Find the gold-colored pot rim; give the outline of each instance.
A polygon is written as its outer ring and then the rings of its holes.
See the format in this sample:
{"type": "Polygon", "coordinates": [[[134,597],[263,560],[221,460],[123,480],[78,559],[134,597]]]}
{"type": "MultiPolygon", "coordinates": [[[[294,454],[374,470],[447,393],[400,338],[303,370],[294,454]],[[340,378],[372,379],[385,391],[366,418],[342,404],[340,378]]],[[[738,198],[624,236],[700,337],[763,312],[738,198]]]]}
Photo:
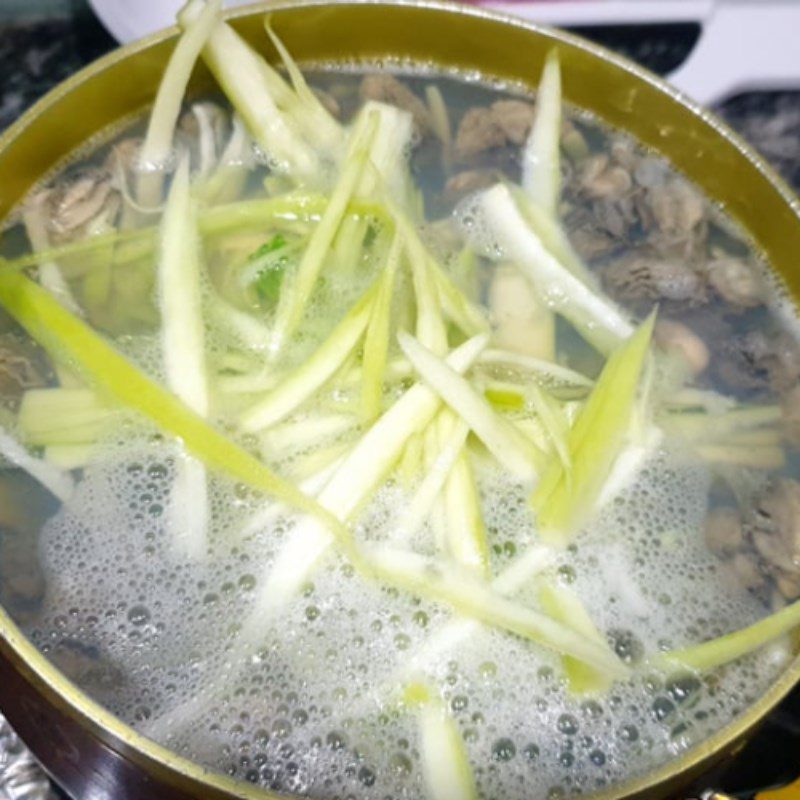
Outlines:
{"type": "MultiPolygon", "coordinates": [[[[280,25],[280,12],[306,9],[335,14],[341,8],[359,7],[389,11],[400,8],[447,15],[455,29],[459,20],[499,25],[538,36],[580,52],[589,61],[598,59],[617,68],[633,92],[642,82],[652,89],[668,109],[677,103],[683,116],[711,138],[720,137],[748,162],[762,192],[776,192],[781,201],[776,203],[784,215],[779,223],[800,244],[800,202],[788,186],[747,143],[714,116],[654,74],[620,56],[576,36],[493,11],[436,0],[407,0],[326,3],[322,0],[281,0],[269,3],[260,3],[226,12],[227,19],[238,20],[269,10],[280,25]]],[[[0,608],[0,651],[44,696],[60,698],[69,713],[102,741],[111,742],[120,755],[146,768],[155,764],[189,780],[241,800],[263,800],[280,796],[211,772],[149,740],[111,714],[74,685],[33,646],[5,611],[0,608]]],[[[598,798],[638,797],[681,774],[694,772],[715,754],[732,746],[780,702],[800,680],[800,658],[799,654],[763,696],[739,717],[707,739],[663,766],[594,796],[598,798]]],[[[16,181],[6,181],[3,158],[47,113],[69,95],[110,68],[168,41],[178,33],[176,26],[119,49],[94,62],[59,85],[27,111],[0,136],[0,192],[0,220],[4,217],[30,187],[25,175],[16,181]]],[[[800,287],[800,271],[791,271],[780,243],[769,243],[770,226],[765,221],[760,232],[754,230],[754,236],[772,260],[775,253],[781,251],[780,271],[795,294],[800,287]]],[[[754,211],[745,204],[728,210],[753,232],[754,211]]],[[[38,172],[39,177],[52,169],[66,154],[56,151],[42,153],[42,162],[47,168],[38,172]]],[[[647,142],[669,156],[669,147],[659,147],[658,141],[647,142]]],[[[713,185],[703,187],[715,197],[713,185]]],[[[690,158],[678,167],[692,166],[690,158]]],[[[532,80],[538,70],[532,62],[532,80]]],[[[692,169],[685,169],[690,178],[694,177],[692,169]]]]}

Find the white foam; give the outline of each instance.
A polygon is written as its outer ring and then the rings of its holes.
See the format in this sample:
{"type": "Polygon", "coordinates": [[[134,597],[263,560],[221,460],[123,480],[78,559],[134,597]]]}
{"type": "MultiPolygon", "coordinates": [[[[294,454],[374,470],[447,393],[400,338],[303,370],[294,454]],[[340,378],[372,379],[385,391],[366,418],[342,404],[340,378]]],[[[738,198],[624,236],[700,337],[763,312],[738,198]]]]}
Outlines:
{"type": "MultiPolygon", "coordinates": [[[[266,621],[257,645],[237,645],[236,632],[257,596],[257,578],[274,559],[294,521],[280,516],[248,541],[235,544],[229,535],[264,502],[217,478],[210,481],[212,516],[209,559],[204,563],[180,563],[166,538],[163,509],[174,468],[174,453],[142,434],[138,446],[109,444],[101,461],[89,468],[74,497],[45,528],[40,545],[48,580],[48,610],[33,636],[39,645],[58,650],[65,640],[79,641],[125,677],[120,684],[98,689],[84,673],[85,685],[124,720],[204,765],[275,788],[323,797],[418,797],[422,786],[413,719],[398,710],[396,694],[381,687],[449,617],[443,608],[365,583],[340,557],[332,556],[278,621],[266,621]]],[[[717,729],[767,687],[783,662],[774,649],[722,672],[689,699],[646,672],[591,702],[570,697],[561,684],[558,657],[500,632],[485,630],[428,663],[428,678],[438,685],[460,724],[483,794],[511,799],[594,789],[660,764],[717,729]]],[[[630,488],[617,497],[551,571],[579,593],[602,630],[616,633],[618,646],[634,653],[683,644],[751,622],[764,612],[750,596],[730,589],[700,540],[709,480],[703,469],[660,451],[630,488]]],[[[494,543],[495,572],[536,539],[523,494],[500,474],[486,472],[480,478],[486,522],[494,543]]],[[[403,489],[387,488],[367,511],[371,534],[394,523],[403,504],[403,489]]],[[[519,595],[526,602],[536,602],[533,584],[519,595]]]]}

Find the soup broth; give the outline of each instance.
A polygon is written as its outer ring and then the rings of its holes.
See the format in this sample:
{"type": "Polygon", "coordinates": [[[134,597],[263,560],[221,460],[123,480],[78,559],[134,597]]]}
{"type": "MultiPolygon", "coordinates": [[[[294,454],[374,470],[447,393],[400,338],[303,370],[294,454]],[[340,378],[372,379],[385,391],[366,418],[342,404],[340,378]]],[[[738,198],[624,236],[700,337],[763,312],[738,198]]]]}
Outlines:
{"type": "Polygon", "coordinates": [[[666,763],[726,726],[768,689],[792,656],[789,638],[753,635],[701,651],[695,646],[753,625],[781,609],[787,634],[800,590],[797,460],[800,358],[795,311],[747,235],[662,158],[582,111],[561,105],[551,59],[538,95],[470,76],[369,66],[307,70],[315,135],[278,103],[305,149],[265,149],[234,91],[185,103],[165,162],[142,162],[145,120],[84,152],[29,196],[3,240],[17,283],[0,286],[6,314],[0,348],[6,466],[0,488],[8,498],[0,539],[0,591],[4,605],[35,644],[74,682],[136,730],[210,769],[271,789],[321,798],[556,798],[608,788],[666,763]],[[126,395],[132,374],[73,341],[64,317],[88,327],[148,381],[126,395]],[[61,337],[58,347],[24,315],[16,300],[34,282],[58,302],[43,317],[61,337]],[[339,526],[257,472],[247,459],[273,471],[340,521],[339,526]],[[167,392],[182,404],[168,420],[167,392]]]}

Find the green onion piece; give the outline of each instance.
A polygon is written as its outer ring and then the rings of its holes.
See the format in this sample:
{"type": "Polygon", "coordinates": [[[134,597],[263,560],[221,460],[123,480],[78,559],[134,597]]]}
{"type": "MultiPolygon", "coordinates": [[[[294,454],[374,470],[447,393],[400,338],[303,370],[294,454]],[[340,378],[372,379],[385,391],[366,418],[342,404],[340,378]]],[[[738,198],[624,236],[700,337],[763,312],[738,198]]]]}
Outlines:
{"type": "MultiPolygon", "coordinates": [[[[207,289],[206,305],[209,316],[213,322],[251,350],[258,352],[264,351],[269,347],[270,329],[252,314],[238,308],[227,301],[212,286],[207,289]]],[[[221,388],[218,384],[217,389],[221,388]]]]}
{"type": "Polygon", "coordinates": [[[532,382],[527,388],[526,392],[560,460],[568,483],[571,481],[571,470],[572,466],[569,445],[570,422],[566,415],[562,406],[547,392],[536,384],[532,382]]]}
{"type": "MultiPolygon", "coordinates": [[[[410,389],[388,409],[348,452],[317,496],[317,502],[338,520],[345,522],[358,510],[391,470],[409,437],[426,428],[440,406],[440,400],[425,386],[417,385],[410,389]]],[[[313,572],[334,541],[332,534],[314,519],[295,527],[264,580],[251,617],[255,620],[275,612],[297,593],[313,572]]],[[[466,371],[474,361],[485,344],[485,337],[477,337],[464,343],[449,356],[450,367],[458,371],[466,371]]]]}
{"type": "Polygon", "coordinates": [[[345,160],[336,185],[323,214],[308,243],[291,283],[285,281],[278,305],[272,346],[277,351],[294,331],[302,319],[307,304],[310,299],[329,249],[347,211],[347,207],[368,162],[379,120],[377,116],[367,116],[362,112],[357,121],[350,153],[345,160]]]}
{"type": "Polygon", "coordinates": [[[338,160],[344,144],[344,132],[341,126],[328,111],[308,85],[300,69],[283,43],[271,27],[270,15],[265,15],[264,20],[264,27],[270,39],[278,52],[292,83],[296,97],[296,103],[292,104],[288,109],[306,138],[313,144],[327,153],[334,160],[338,160]]]}
{"type": "Polygon", "coordinates": [[[212,205],[233,202],[242,194],[250,172],[249,163],[251,159],[252,141],[243,122],[237,113],[232,115],[232,130],[227,143],[213,171],[201,181],[197,189],[197,196],[205,205],[212,205]]]}
{"type": "Polygon", "coordinates": [[[512,194],[522,215],[528,224],[541,240],[547,250],[567,269],[578,279],[597,291],[597,278],[588,268],[581,257],[573,247],[559,217],[551,213],[547,210],[535,204],[527,194],[514,185],[507,183],[507,187],[512,194]]]}
{"type": "Polygon", "coordinates": [[[543,454],[530,442],[526,440],[514,429],[512,425],[494,411],[486,398],[477,393],[468,382],[418,341],[404,332],[399,332],[398,337],[401,348],[425,382],[434,389],[450,407],[465,420],[495,458],[521,480],[532,481],[536,478],[536,467],[543,462],[543,454]]]}
{"type": "MultiPolygon", "coordinates": [[[[22,206],[22,220],[32,249],[40,254],[50,249],[50,242],[47,226],[47,216],[50,212],[45,208],[46,196],[39,193],[22,206]]],[[[39,280],[67,309],[76,314],[82,315],[83,311],[78,304],[65,278],[59,265],[52,259],[44,260],[40,255],[39,262],[39,280]]]]}
{"type": "MultiPolygon", "coordinates": [[[[568,626],[580,634],[608,649],[610,655],[612,652],[605,639],[596,627],[579,597],[569,588],[549,583],[543,583],[539,590],[539,598],[543,611],[554,619],[568,626]]],[[[593,669],[591,665],[569,656],[564,656],[562,660],[571,692],[575,694],[588,694],[603,693],[607,691],[611,683],[606,674],[593,669]]]]}
{"type": "Polygon", "coordinates": [[[468,452],[463,447],[448,476],[445,488],[445,507],[447,538],[447,550],[454,561],[477,576],[485,579],[489,578],[489,549],[486,530],[482,514],[478,490],[468,452]]]}
{"type": "Polygon", "coordinates": [[[202,315],[200,281],[200,252],[193,203],[190,193],[188,160],[183,158],[173,180],[160,228],[159,299],[162,321],[162,342],[167,382],[170,389],[199,415],[207,416],[209,408],[209,394],[205,363],[204,321],[202,315]]]}
{"type": "Polygon", "coordinates": [[[355,348],[368,324],[371,312],[381,285],[376,282],[350,310],[314,354],[282,380],[265,398],[242,414],[240,422],[244,430],[252,432],[264,429],[284,419],[296,409],[333,375],[355,348]]]}
{"type": "Polygon", "coordinates": [[[557,51],[553,50],[547,55],[536,98],[536,113],[533,125],[522,154],[522,184],[526,192],[536,204],[555,217],[557,213],[561,189],[560,154],[560,142],[562,109],[560,64],[557,51]]]}
{"type": "Polygon", "coordinates": [[[365,337],[362,365],[363,372],[361,386],[361,418],[368,422],[374,420],[380,413],[384,380],[390,339],[391,317],[391,310],[395,278],[400,260],[401,238],[395,233],[387,258],[387,262],[380,280],[376,297],[372,309],[365,337]]]}
{"type": "MultiPolygon", "coordinates": [[[[457,420],[449,409],[442,409],[432,425],[426,428],[425,435],[433,428],[437,430],[441,441],[437,454],[407,505],[396,526],[400,539],[407,540],[415,534],[432,512],[433,507],[444,487],[454,465],[459,458],[469,432],[468,426],[461,420],[457,420]],[[447,425],[440,424],[443,414],[447,419],[447,425]]],[[[409,478],[413,481],[420,469],[421,455],[420,437],[414,436],[409,439],[404,452],[412,452],[415,444],[417,449],[415,462],[409,478]]],[[[412,467],[405,467],[401,462],[401,469],[408,468],[410,472],[412,467]]]]}
{"type": "Polygon", "coordinates": [[[478,800],[478,793],[463,739],[456,723],[442,702],[425,686],[418,684],[410,684],[404,689],[403,698],[406,705],[417,710],[419,749],[426,790],[426,797],[430,800],[478,800]]]}
{"type": "MultiPolygon", "coordinates": [[[[362,504],[369,494],[386,476],[399,457],[408,439],[415,433],[423,431],[433,418],[441,404],[438,396],[425,385],[417,384],[411,388],[382,415],[352,449],[319,497],[320,502],[339,518],[348,518],[362,504]]],[[[469,340],[451,352],[445,362],[451,370],[457,374],[464,372],[472,365],[486,343],[486,337],[480,336],[469,340]]]]}
{"type": "Polygon", "coordinates": [[[698,671],[707,671],[743,657],[800,626],[800,600],[750,626],[698,645],[668,652],[658,656],[652,663],[665,669],[677,667],[682,667],[698,671]]]}
{"type": "Polygon", "coordinates": [[[587,342],[603,353],[608,353],[631,335],[633,327],[620,309],[602,293],[573,275],[547,248],[525,219],[508,188],[502,185],[498,185],[478,195],[475,210],[503,252],[504,257],[514,262],[528,278],[541,301],[570,322],[587,342]]]}
{"type": "MultiPolygon", "coordinates": [[[[160,226],[158,277],[158,295],[162,324],[162,350],[168,387],[190,408],[203,417],[208,417],[210,400],[205,358],[205,338],[201,296],[200,245],[193,200],[190,193],[188,158],[182,158],[172,182],[160,226]]],[[[199,559],[206,551],[209,511],[207,478],[202,463],[191,457],[183,457],[176,461],[175,475],[167,508],[167,517],[172,543],[180,555],[199,559]]]]}
{"type": "Polygon", "coordinates": [[[440,298],[430,267],[431,260],[428,253],[413,227],[400,209],[393,209],[393,215],[399,232],[403,240],[411,267],[412,279],[416,304],[416,335],[423,345],[438,355],[444,355],[447,350],[447,333],[442,313],[440,298]]]}
{"type": "MultiPolygon", "coordinates": [[[[321,169],[318,157],[297,130],[297,121],[279,109],[277,102],[289,88],[261,56],[254,51],[226,22],[218,20],[211,31],[203,52],[203,58],[225,94],[244,121],[257,144],[272,158],[277,169],[310,180],[318,179],[321,169]]],[[[201,6],[195,2],[187,5],[178,16],[179,24],[186,29],[191,23],[201,6]]]]}
{"type": "Polygon", "coordinates": [[[551,463],[530,499],[537,516],[540,536],[550,544],[565,545],[593,513],[604,483],[616,459],[624,447],[626,434],[633,418],[640,383],[649,349],[655,317],[653,313],[639,328],[608,360],[591,394],[572,427],[569,436],[569,447],[572,466],[571,475],[565,471],[561,459],[551,463]]]}
{"type": "Polygon", "coordinates": [[[44,457],[46,461],[54,466],[63,470],[69,470],[83,468],[89,464],[94,446],[93,444],[55,444],[44,447],[44,457]]]}
{"type": "Polygon", "coordinates": [[[150,116],[147,130],[139,155],[144,170],[139,174],[136,191],[136,202],[149,208],[157,206],[161,201],[162,184],[164,176],[163,168],[172,151],[172,140],[183,100],[192,70],[218,19],[222,0],[209,0],[195,19],[188,25],[179,39],[164,71],[150,116]]]}
{"type": "Polygon", "coordinates": [[[588,388],[592,386],[594,382],[582,374],[553,362],[506,350],[488,348],[481,355],[479,360],[481,364],[493,366],[511,367],[518,370],[532,375],[537,381],[548,384],[560,384],[571,386],[588,388]]]}
{"type": "Polygon", "coordinates": [[[440,299],[443,311],[448,318],[458,326],[465,335],[470,336],[489,331],[490,326],[488,319],[479,306],[472,302],[456,284],[451,277],[434,258],[430,257],[428,262],[440,299]]]}
{"type": "Polygon", "coordinates": [[[463,570],[448,567],[419,554],[389,546],[379,546],[364,552],[365,566],[378,577],[413,594],[448,604],[461,614],[542,645],[562,655],[569,655],[607,673],[609,677],[623,677],[628,674],[628,669],[606,646],[541,613],[528,608],[503,596],[485,582],[476,579],[463,570]]]}

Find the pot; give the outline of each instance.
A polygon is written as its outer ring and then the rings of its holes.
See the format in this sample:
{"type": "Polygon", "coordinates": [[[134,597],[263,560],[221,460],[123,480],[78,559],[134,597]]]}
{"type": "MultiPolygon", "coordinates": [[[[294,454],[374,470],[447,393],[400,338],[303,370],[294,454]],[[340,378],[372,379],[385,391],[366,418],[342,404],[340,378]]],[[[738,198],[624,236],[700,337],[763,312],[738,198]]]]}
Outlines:
{"type": "MultiPolygon", "coordinates": [[[[564,77],[565,99],[633,135],[668,158],[743,225],[794,294],[799,295],[800,204],[791,191],[748,146],[718,120],[647,71],[584,40],[509,17],[432,0],[329,4],[316,0],[270,3],[274,27],[298,61],[334,62],[394,58],[481,73],[502,80],[534,85],[548,50],[558,44],[564,77]]],[[[270,797],[266,792],[211,773],[138,735],[75,687],[30,644],[6,612],[0,609],[0,705],[5,715],[55,779],[74,797],[174,800],[270,797]]],[[[40,101],[0,137],[0,219],[4,218],[31,187],[65,161],[86,140],[142,111],[152,100],[177,32],[175,27],[114,52],[72,77],[40,101]]],[[[657,798],[678,794],[714,765],[738,752],[759,722],[800,680],[799,655],[765,695],[724,729],[673,761],[602,796],[610,798],[657,798]]],[[[239,32],[261,47],[263,4],[227,15],[239,32]]],[[[208,71],[198,66],[190,90],[198,93],[212,84],[208,71]]]]}

